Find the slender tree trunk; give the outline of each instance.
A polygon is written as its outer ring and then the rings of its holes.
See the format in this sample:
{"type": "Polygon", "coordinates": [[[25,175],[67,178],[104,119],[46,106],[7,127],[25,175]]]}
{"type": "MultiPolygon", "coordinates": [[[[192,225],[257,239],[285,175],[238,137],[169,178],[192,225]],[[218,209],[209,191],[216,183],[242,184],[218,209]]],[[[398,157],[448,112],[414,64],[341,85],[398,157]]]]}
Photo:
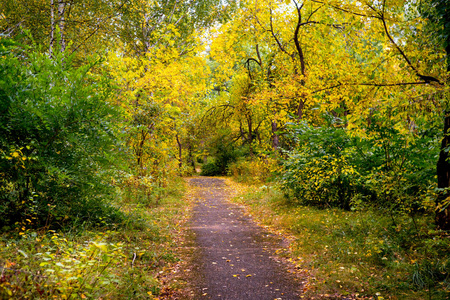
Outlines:
{"type": "Polygon", "coordinates": [[[55,4],[55,0],[50,0],[50,32],[49,53],[50,57],[54,57],[53,56],[55,45],[55,32],[58,26],[60,37],[60,52],[64,52],[66,48],[65,31],[65,17],[66,7],[67,3],[60,0],[55,4]],[[55,10],[57,14],[57,18],[55,18],[55,10]]]}
{"type": "Polygon", "coordinates": [[[136,152],[137,166],[138,166],[140,175],[143,176],[145,172],[144,171],[144,148],[147,135],[147,133],[142,130],[138,137],[140,137],[140,139],[138,144],[136,147],[135,154],[136,152]]]}
{"type": "Polygon", "coordinates": [[[250,154],[252,157],[254,153],[253,148],[253,128],[252,119],[250,114],[249,114],[245,117],[247,118],[248,132],[248,141],[250,154]]]}
{"type": "MultiPolygon", "coordinates": [[[[301,73],[302,77],[300,81],[300,85],[303,86],[305,85],[306,67],[306,65],[304,53],[299,40],[300,27],[302,26],[302,15],[301,10],[303,6],[303,5],[298,6],[296,2],[296,5],[298,17],[296,28],[294,34],[294,41],[297,52],[300,62],[301,69],[301,73]]],[[[300,98],[297,108],[297,116],[299,121],[302,120],[303,116],[303,111],[305,103],[305,100],[301,99],[300,98]]],[[[297,74],[297,68],[295,68],[295,74],[297,74]]]]}
{"type": "Polygon", "coordinates": [[[303,118],[303,111],[305,102],[302,100],[300,100],[300,101],[297,108],[297,114],[298,120],[302,120],[303,118]]]}
{"type": "Polygon", "coordinates": [[[179,168],[181,173],[182,165],[182,145],[178,135],[177,133],[176,138],[176,139],[178,147],[178,152],[179,158],[178,157],[179,164],[179,168]]]}
{"type": "MultiPolygon", "coordinates": [[[[445,113],[444,126],[444,135],[442,140],[440,153],[439,158],[437,165],[437,172],[438,188],[450,188],[450,171],[449,152],[448,148],[450,145],[450,111],[447,110],[445,113]]],[[[435,217],[435,222],[439,229],[446,230],[450,230],[450,207],[442,209],[437,209],[435,217]]],[[[450,34],[447,38],[447,44],[446,48],[447,56],[447,71],[450,72],[450,34]]],[[[450,196],[445,193],[440,193],[437,199],[437,203],[436,203],[438,207],[446,198],[450,196]]],[[[450,82],[447,81],[448,85],[450,82]]]]}
{"type": "Polygon", "coordinates": [[[59,50],[62,52],[64,52],[66,47],[65,34],[65,16],[66,2],[62,1],[59,1],[58,7],[58,11],[59,23],[61,49],[59,50]]]}
{"type": "Polygon", "coordinates": [[[277,123],[276,121],[272,121],[272,142],[273,150],[276,151],[278,150],[279,146],[279,137],[277,133],[277,123]]]}
{"type": "MultiPolygon", "coordinates": [[[[442,140],[440,153],[439,158],[437,165],[437,170],[438,188],[448,188],[450,185],[450,172],[449,153],[446,148],[450,145],[450,138],[449,134],[450,124],[450,113],[448,110],[445,115],[444,128],[444,136],[442,140]]],[[[446,230],[450,230],[450,213],[448,208],[443,209],[439,209],[436,213],[436,225],[441,229],[446,230]]],[[[445,193],[441,193],[438,197],[437,202],[437,206],[449,196],[445,193]]]]}
{"type": "Polygon", "coordinates": [[[51,25],[50,37],[49,48],[49,56],[52,57],[53,57],[54,38],[55,26],[54,7],[54,0],[51,0],[50,5],[51,3],[50,11],[51,21],[50,25],[51,25]]]}
{"type": "Polygon", "coordinates": [[[187,145],[188,153],[188,164],[192,167],[192,171],[193,170],[195,174],[196,172],[195,163],[193,155],[193,150],[191,142],[190,141],[187,145]]]}

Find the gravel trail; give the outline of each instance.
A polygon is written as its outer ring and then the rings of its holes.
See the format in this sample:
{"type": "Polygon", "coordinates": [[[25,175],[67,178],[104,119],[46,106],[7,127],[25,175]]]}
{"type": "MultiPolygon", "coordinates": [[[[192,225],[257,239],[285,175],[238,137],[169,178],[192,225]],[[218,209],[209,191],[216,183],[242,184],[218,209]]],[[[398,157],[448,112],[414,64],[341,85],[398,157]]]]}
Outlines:
{"type": "Polygon", "coordinates": [[[189,179],[189,184],[197,190],[195,197],[197,203],[194,209],[190,227],[194,240],[193,267],[195,292],[194,299],[222,299],[237,300],[252,299],[259,300],[290,299],[300,299],[298,290],[302,287],[298,279],[288,271],[285,264],[275,257],[275,251],[282,248],[282,240],[277,236],[266,231],[254,223],[250,217],[244,215],[241,208],[227,201],[230,193],[223,179],[202,177],[189,179]]]}

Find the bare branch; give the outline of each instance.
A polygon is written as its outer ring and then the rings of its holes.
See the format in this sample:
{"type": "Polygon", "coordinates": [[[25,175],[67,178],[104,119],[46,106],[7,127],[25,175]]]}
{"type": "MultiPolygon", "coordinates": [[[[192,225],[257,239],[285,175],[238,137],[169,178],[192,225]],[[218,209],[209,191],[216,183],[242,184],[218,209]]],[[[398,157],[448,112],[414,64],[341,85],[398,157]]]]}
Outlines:
{"type": "Polygon", "coordinates": [[[261,67],[261,63],[257,60],[254,58],[248,58],[246,62],[246,64],[249,64],[250,61],[254,61],[255,62],[261,67]]]}
{"type": "Polygon", "coordinates": [[[309,21],[315,13],[319,11],[324,5],[323,5],[321,6],[320,6],[312,12],[311,13],[308,18],[307,21],[308,23],[309,21]]]}
{"type": "MultiPolygon", "coordinates": [[[[377,15],[369,15],[356,12],[343,8],[339,7],[339,6],[327,4],[331,7],[337,10],[345,12],[351,14],[363,17],[374,18],[379,18],[379,16],[377,15]]],[[[316,0],[312,0],[313,2],[321,4],[325,4],[324,2],[316,0]]]]}
{"type": "Polygon", "coordinates": [[[117,11],[118,11],[122,9],[129,0],[125,0],[116,10],[116,12],[115,12],[96,22],[96,26],[95,28],[90,34],[86,35],[86,36],[80,44],[71,51],[73,53],[77,51],[81,46],[85,45],[85,44],[100,28],[100,23],[104,23],[107,20],[117,15],[117,11]]]}
{"type": "Polygon", "coordinates": [[[298,52],[301,66],[301,73],[304,77],[305,75],[306,68],[305,64],[305,60],[303,50],[301,47],[298,37],[300,28],[302,25],[302,19],[301,10],[302,6],[299,7],[296,3],[298,18],[298,19],[296,27],[294,34],[294,41],[297,51],[298,52]]]}
{"type": "Polygon", "coordinates": [[[259,62],[260,67],[262,67],[262,61],[261,56],[259,50],[259,46],[260,45],[256,44],[256,51],[259,62]]]}
{"type": "Polygon", "coordinates": [[[384,29],[386,35],[390,41],[398,51],[408,64],[414,71],[419,78],[423,80],[427,83],[429,83],[433,81],[438,83],[441,84],[441,83],[438,79],[431,76],[427,76],[420,74],[418,70],[416,69],[407,56],[394,40],[390,34],[388,29],[387,26],[385,18],[385,4],[386,0],[383,0],[383,9],[381,13],[380,14],[380,18],[379,18],[382,22],[384,29]]]}
{"type": "Polygon", "coordinates": [[[273,17],[272,8],[269,8],[270,12],[270,28],[269,32],[270,32],[272,36],[275,40],[279,47],[281,51],[290,56],[290,55],[285,49],[281,42],[279,40],[274,31],[273,22],[273,17]]]}
{"type": "Polygon", "coordinates": [[[313,94],[314,94],[325,91],[334,89],[339,87],[350,86],[362,86],[383,87],[403,86],[416,85],[423,85],[430,84],[430,82],[428,81],[420,81],[418,82],[408,82],[388,83],[340,83],[311,92],[313,94]]]}

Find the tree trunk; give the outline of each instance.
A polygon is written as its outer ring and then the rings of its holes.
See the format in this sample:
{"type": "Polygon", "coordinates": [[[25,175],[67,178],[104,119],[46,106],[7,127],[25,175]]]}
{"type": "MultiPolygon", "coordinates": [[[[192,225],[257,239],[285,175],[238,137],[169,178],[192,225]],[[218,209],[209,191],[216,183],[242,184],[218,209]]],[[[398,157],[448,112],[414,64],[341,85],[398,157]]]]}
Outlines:
{"type": "MultiPolygon", "coordinates": [[[[448,110],[445,115],[444,128],[444,136],[442,140],[441,149],[437,166],[437,170],[438,188],[448,188],[450,185],[450,164],[448,160],[449,156],[449,152],[446,148],[450,146],[450,138],[449,134],[450,124],[450,113],[448,110]]],[[[439,229],[446,230],[450,230],[450,215],[449,208],[437,210],[435,218],[436,224],[439,229]]],[[[448,197],[446,193],[440,193],[437,200],[437,206],[448,197]]]]}
{"type": "Polygon", "coordinates": [[[58,10],[59,24],[61,49],[59,50],[62,52],[64,52],[66,47],[65,34],[65,15],[66,3],[62,1],[60,1],[58,5],[58,10]]]}
{"type": "Polygon", "coordinates": [[[300,100],[300,101],[297,108],[297,116],[299,121],[303,119],[303,114],[304,104],[305,104],[303,100],[300,100]]]}
{"type": "Polygon", "coordinates": [[[194,162],[193,152],[193,148],[191,143],[190,141],[187,145],[188,153],[188,163],[192,168],[192,170],[194,171],[194,175],[196,173],[195,160],[194,162]]]}
{"type": "Polygon", "coordinates": [[[276,121],[272,121],[272,142],[273,150],[276,151],[278,150],[279,146],[279,138],[277,132],[277,125],[276,121]]]}
{"type": "Polygon", "coordinates": [[[254,153],[253,148],[253,127],[251,115],[247,114],[246,116],[248,128],[248,141],[250,154],[252,157],[254,153]]]}
{"type": "Polygon", "coordinates": [[[51,29],[50,33],[49,52],[49,56],[52,57],[53,57],[54,36],[55,26],[54,7],[54,0],[51,0],[51,11],[50,9],[51,17],[51,29]]]}
{"type": "Polygon", "coordinates": [[[179,160],[178,165],[180,172],[181,172],[183,164],[182,159],[182,144],[179,138],[178,133],[176,136],[176,139],[178,147],[178,156],[179,154],[178,162],[179,160]]]}
{"type": "Polygon", "coordinates": [[[60,37],[60,52],[64,52],[66,47],[65,32],[65,22],[66,2],[60,0],[56,2],[52,0],[50,2],[50,32],[49,53],[50,57],[53,57],[53,53],[54,51],[56,38],[55,33],[58,26],[60,37]],[[55,10],[57,14],[57,18],[55,18],[55,10]]]}
{"type": "MultiPolygon", "coordinates": [[[[444,135],[442,140],[440,153],[439,158],[437,165],[437,172],[438,188],[446,188],[450,187],[450,173],[449,152],[447,148],[450,146],[450,111],[445,111],[444,128],[444,135]]],[[[439,229],[446,230],[450,230],[450,208],[448,207],[442,209],[437,209],[435,217],[435,222],[439,229]]],[[[446,54],[447,52],[447,71],[450,72],[450,33],[447,37],[446,54]]],[[[436,203],[438,207],[447,197],[447,193],[442,193],[438,194],[437,203],[436,203]]]]}

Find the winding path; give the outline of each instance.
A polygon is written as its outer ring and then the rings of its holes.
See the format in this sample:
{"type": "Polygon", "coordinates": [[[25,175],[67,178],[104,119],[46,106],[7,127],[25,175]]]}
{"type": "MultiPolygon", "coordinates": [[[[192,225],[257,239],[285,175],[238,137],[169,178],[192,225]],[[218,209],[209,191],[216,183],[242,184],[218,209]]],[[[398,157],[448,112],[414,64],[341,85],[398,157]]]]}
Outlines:
{"type": "Polygon", "coordinates": [[[250,299],[254,300],[299,299],[300,282],[286,269],[284,264],[274,256],[275,251],[282,248],[282,240],[275,235],[267,232],[253,222],[250,217],[245,216],[241,208],[226,201],[230,193],[223,179],[215,178],[200,177],[189,179],[189,184],[197,190],[195,195],[196,201],[190,226],[194,239],[193,265],[195,293],[194,299],[227,299],[231,300],[250,299]]]}

